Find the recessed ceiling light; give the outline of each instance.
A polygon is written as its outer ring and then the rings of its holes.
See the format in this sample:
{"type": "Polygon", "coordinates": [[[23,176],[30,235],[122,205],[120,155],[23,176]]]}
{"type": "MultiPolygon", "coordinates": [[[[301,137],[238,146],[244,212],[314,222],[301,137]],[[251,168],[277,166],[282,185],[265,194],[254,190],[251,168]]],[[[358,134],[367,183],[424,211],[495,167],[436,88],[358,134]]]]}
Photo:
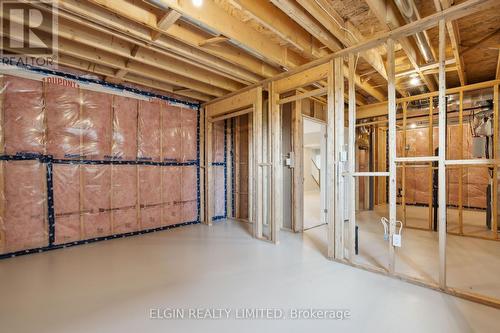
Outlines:
{"type": "Polygon", "coordinates": [[[203,0],[192,0],[193,5],[197,7],[201,7],[203,4],[203,0]]]}
{"type": "Polygon", "coordinates": [[[410,80],[410,84],[414,86],[415,86],[419,85],[420,81],[418,77],[414,76],[416,77],[412,77],[410,80]]]}

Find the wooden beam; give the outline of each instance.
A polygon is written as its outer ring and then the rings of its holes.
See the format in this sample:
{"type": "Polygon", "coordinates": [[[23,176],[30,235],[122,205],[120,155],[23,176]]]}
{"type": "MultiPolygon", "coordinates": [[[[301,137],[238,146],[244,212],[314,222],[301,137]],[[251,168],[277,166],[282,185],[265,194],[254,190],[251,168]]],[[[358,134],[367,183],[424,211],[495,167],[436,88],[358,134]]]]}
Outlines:
{"type": "Polygon", "coordinates": [[[205,40],[199,43],[198,45],[201,47],[209,45],[214,45],[222,43],[229,41],[229,38],[221,35],[213,37],[212,37],[205,40]]]}
{"type": "MultiPolygon", "coordinates": [[[[377,18],[381,24],[385,26],[391,31],[396,29],[401,26],[397,14],[392,6],[387,4],[385,0],[365,0],[372,12],[377,18]]],[[[398,40],[406,54],[410,62],[416,70],[419,66],[417,56],[417,52],[406,36],[398,40]]],[[[426,84],[430,91],[435,91],[435,85],[433,81],[420,72],[419,71],[419,75],[426,84]]]]}
{"type": "MultiPolygon", "coordinates": [[[[273,42],[263,35],[258,33],[251,27],[225,11],[214,3],[210,1],[205,1],[201,7],[194,6],[191,0],[156,0],[155,3],[167,9],[168,8],[178,11],[184,16],[202,25],[207,26],[225,36],[240,43],[250,50],[260,55],[270,63],[286,67],[295,67],[304,63],[304,60],[292,56],[291,52],[285,47],[273,42]]],[[[128,12],[129,3],[119,0],[115,0],[113,3],[116,10],[124,11],[128,12]]],[[[92,2],[100,4],[109,8],[111,2],[104,0],[91,0],[92,2]]]]}
{"type": "MultiPolygon", "coordinates": [[[[350,46],[365,40],[361,33],[352,23],[344,21],[329,1],[325,0],[318,0],[314,1],[306,0],[297,0],[297,2],[313,16],[317,20],[345,46],[350,46]]],[[[387,79],[387,73],[380,53],[372,49],[364,52],[360,55],[384,78],[387,79]]]]}
{"type": "MultiPolygon", "coordinates": [[[[316,38],[327,45],[330,45],[332,50],[336,51],[342,48],[342,44],[325,41],[325,36],[326,32],[330,26],[324,27],[320,26],[309,17],[300,6],[289,0],[280,0],[272,1],[276,6],[273,6],[270,2],[261,0],[232,0],[253,15],[251,17],[257,17],[259,22],[264,23],[265,27],[276,25],[272,30],[276,33],[281,36],[297,35],[298,37],[294,43],[295,46],[307,53],[307,55],[314,58],[328,53],[324,50],[318,50],[311,42],[311,36],[316,38]],[[309,41],[305,40],[302,31],[308,31],[309,41]],[[280,10],[277,11],[276,5],[280,10]],[[284,10],[286,15],[282,14],[284,10]]],[[[374,97],[379,101],[385,100],[385,96],[370,84],[366,82],[362,82],[358,74],[356,77],[356,84],[358,87],[374,97]]],[[[382,73],[386,72],[380,57],[380,63],[376,66],[382,73]]],[[[347,75],[347,68],[345,65],[345,75],[347,75]]],[[[317,18],[317,14],[311,13],[317,18]]]]}
{"type": "Polygon", "coordinates": [[[153,30],[151,38],[153,41],[157,40],[162,33],[167,31],[182,15],[178,12],[174,10],[168,10],[158,21],[156,25],[156,27],[159,31],[153,30]]]}
{"type": "Polygon", "coordinates": [[[231,0],[231,3],[260,24],[267,28],[294,47],[298,49],[303,56],[312,59],[318,58],[327,54],[326,50],[321,49],[319,43],[315,43],[315,41],[309,33],[282,11],[267,0],[231,0]]]}
{"type": "Polygon", "coordinates": [[[326,29],[311,18],[295,1],[287,0],[270,0],[273,4],[284,12],[298,24],[304,28],[308,32],[331,50],[336,51],[342,48],[342,44],[331,35],[326,29]]]}
{"type": "MultiPolygon", "coordinates": [[[[461,40],[458,25],[456,21],[447,21],[446,24],[447,29],[450,40],[453,53],[456,63],[460,84],[463,86],[467,84],[467,80],[466,75],[465,66],[461,52],[461,40]]],[[[439,0],[439,2],[436,0],[435,5],[437,11],[443,10],[449,8],[451,4],[450,0],[439,0]]]]}
{"type": "Polygon", "coordinates": [[[174,92],[174,86],[166,83],[143,77],[134,74],[128,73],[121,79],[116,77],[113,69],[105,66],[93,64],[93,63],[62,54],[60,54],[58,58],[58,63],[62,65],[81,70],[104,76],[106,78],[110,78],[115,80],[115,83],[129,82],[157,90],[191,98],[201,101],[208,101],[213,98],[211,96],[197,92],[174,92]]]}
{"type": "MultiPolygon", "coordinates": [[[[446,20],[457,19],[470,15],[489,8],[496,5],[496,0],[467,0],[459,5],[450,7],[449,9],[427,16],[419,20],[367,40],[366,41],[344,49],[319,59],[310,62],[301,66],[267,79],[263,80],[258,83],[248,86],[237,92],[229,94],[223,98],[226,98],[254,88],[257,86],[265,86],[272,82],[295,75],[302,72],[328,62],[335,58],[348,56],[349,54],[363,51],[380,45],[389,39],[399,39],[433,27],[442,19],[446,20]]],[[[401,99],[407,99],[413,97],[405,97],[401,99]]],[[[221,100],[217,98],[213,102],[221,100]]],[[[212,103],[212,101],[205,104],[206,105],[212,103]]],[[[433,93],[423,95],[432,95],[433,93]]]]}
{"type": "MultiPolygon", "coordinates": [[[[87,2],[79,2],[75,0],[66,0],[59,3],[59,15],[102,32],[125,39],[130,36],[129,40],[141,44],[145,47],[157,50],[173,56],[177,56],[192,60],[223,73],[239,77],[251,82],[256,82],[263,78],[278,74],[279,70],[262,61],[242,52],[237,47],[213,48],[208,47],[201,49],[197,44],[206,39],[208,35],[201,32],[189,25],[179,21],[170,28],[165,34],[155,41],[151,41],[150,31],[157,27],[148,25],[133,15],[121,17],[114,13],[128,14],[123,9],[117,8],[114,2],[109,2],[110,7],[100,7],[87,2]]],[[[43,5],[37,5],[40,9],[51,10],[43,5]]],[[[131,3],[129,9],[133,10],[135,6],[131,3]]]]}
{"type": "MultiPolygon", "coordinates": [[[[137,62],[147,66],[150,64],[168,73],[172,73],[172,78],[176,78],[186,82],[196,82],[192,78],[209,85],[229,91],[241,89],[243,85],[219,76],[200,68],[189,66],[182,62],[175,59],[168,59],[153,51],[134,45],[129,50],[123,46],[114,48],[114,44],[93,43],[90,34],[84,33],[78,38],[73,38],[72,30],[68,31],[64,25],[60,25],[58,31],[59,37],[65,37],[59,39],[58,47],[61,52],[77,57],[109,66],[118,68],[117,77],[122,77],[129,71],[131,66],[137,67],[137,62]],[[96,44],[100,49],[88,47],[96,44]],[[78,41],[68,40],[64,38],[71,38],[78,41]]],[[[101,40],[98,34],[94,34],[97,41],[101,40]]],[[[151,73],[153,78],[161,72],[151,73]]],[[[188,88],[196,89],[193,85],[188,88]]],[[[210,93],[205,89],[204,93],[210,93]]]]}
{"type": "Polygon", "coordinates": [[[496,79],[499,80],[500,80],[500,51],[499,49],[498,61],[497,59],[496,75],[496,79]]]}

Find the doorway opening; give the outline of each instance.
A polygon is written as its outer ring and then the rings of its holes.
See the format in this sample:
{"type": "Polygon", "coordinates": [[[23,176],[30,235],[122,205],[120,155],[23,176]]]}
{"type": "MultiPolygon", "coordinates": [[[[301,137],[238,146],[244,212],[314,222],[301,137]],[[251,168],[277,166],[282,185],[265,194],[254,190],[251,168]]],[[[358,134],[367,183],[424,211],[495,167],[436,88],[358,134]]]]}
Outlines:
{"type": "Polygon", "coordinates": [[[326,131],[326,124],[318,120],[303,116],[303,156],[301,157],[303,162],[303,200],[304,210],[303,231],[326,224],[325,213],[324,215],[325,205],[325,179],[326,141],[325,137],[326,131]]]}

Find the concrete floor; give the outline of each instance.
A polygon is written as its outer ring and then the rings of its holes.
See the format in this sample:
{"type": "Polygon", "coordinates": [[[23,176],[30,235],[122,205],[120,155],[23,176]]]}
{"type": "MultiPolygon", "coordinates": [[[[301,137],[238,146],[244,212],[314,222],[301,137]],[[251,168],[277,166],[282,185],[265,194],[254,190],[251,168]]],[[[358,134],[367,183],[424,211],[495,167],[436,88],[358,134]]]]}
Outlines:
{"type": "Polygon", "coordinates": [[[317,332],[435,332],[494,332],[500,325],[500,310],[452,297],[438,292],[327,260],[324,255],[326,249],[316,237],[326,239],[318,227],[303,235],[286,232],[280,232],[281,241],[278,246],[251,238],[248,224],[229,221],[219,223],[211,227],[196,225],[145,235],[96,243],[0,261],[0,315],[1,331],[10,333],[25,332],[107,332],[302,332],[313,329],[317,332]],[[149,319],[150,308],[175,308],[181,308],[278,308],[284,311],[295,308],[348,309],[352,315],[351,319],[342,321],[328,320],[173,320],[149,319]]]}
{"type": "MultiPolygon", "coordinates": [[[[465,291],[500,299],[500,242],[467,237],[456,236],[447,234],[447,285],[465,291]]],[[[426,282],[438,284],[439,273],[438,236],[437,232],[404,228],[402,234],[402,247],[396,250],[396,272],[426,282]]],[[[357,222],[359,226],[359,254],[355,260],[359,264],[380,268],[388,269],[388,246],[383,237],[383,227],[379,221],[382,216],[388,216],[387,206],[375,206],[374,211],[361,211],[356,214],[357,222]]],[[[474,214],[464,214],[464,225],[475,226],[478,230],[483,222],[480,215],[477,220],[473,218],[474,214]]],[[[409,208],[410,216],[420,216],[427,217],[427,207],[413,207],[409,208]]],[[[427,219],[422,225],[428,225],[427,219]]]]}
{"type": "Polygon", "coordinates": [[[309,229],[318,226],[322,224],[321,219],[321,206],[320,189],[313,191],[304,191],[304,229],[309,229]]]}

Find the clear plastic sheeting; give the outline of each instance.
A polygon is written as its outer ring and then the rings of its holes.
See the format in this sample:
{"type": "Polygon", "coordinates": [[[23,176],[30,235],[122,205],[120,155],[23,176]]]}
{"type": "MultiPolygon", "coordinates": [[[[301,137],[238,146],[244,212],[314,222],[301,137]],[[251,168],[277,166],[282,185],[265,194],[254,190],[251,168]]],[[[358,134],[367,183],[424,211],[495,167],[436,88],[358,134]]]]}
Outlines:
{"type": "Polygon", "coordinates": [[[155,103],[154,102],[140,101],[139,104],[138,127],[138,144],[137,159],[145,161],[160,161],[160,111],[161,107],[159,102],[155,103]]]}
{"type": "MultiPolygon", "coordinates": [[[[173,225],[179,223],[184,220],[182,214],[183,210],[181,190],[183,185],[183,176],[182,167],[166,167],[162,169],[163,202],[163,211],[164,221],[166,225],[173,225]]],[[[191,221],[192,219],[186,220],[191,221]]]]}
{"type": "Polygon", "coordinates": [[[226,121],[218,121],[213,123],[212,157],[213,179],[213,192],[214,199],[213,201],[214,205],[213,218],[218,219],[226,217],[226,163],[226,142],[225,138],[226,132],[226,121]]]}
{"type": "Polygon", "coordinates": [[[161,226],[161,188],[159,185],[161,182],[161,171],[159,167],[149,166],[139,166],[139,177],[140,199],[140,216],[141,228],[144,229],[156,228],[161,226]]]}
{"type": "Polygon", "coordinates": [[[186,166],[182,168],[182,194],[181,198],[182,204],[182,217],[184,221],[191,221],[196,220],[197,204],[197,168],[194,166],[186,166]]]}
{"type": "Polygon", "coordinates": [[[114,105],[113,106],[114,110],[113,117],[113,133],[112,156],[113,159],[124,160],[135,160],[137,152],[137,124],[138,100],[126,97],[114,96],[113,101],[114,105]]]}
{"type": "Polygon", "coordinates": [[[111,196],[112,196],[113,232],[118,234],[122,233],[133,232],[139,230],[139,224],[137,218],[137,177],[138,167],[134,165],[111,165],[112,173],[112,191],[111,196]]]}
{"type": "Polygon", "coordinates": [[[83,186],[82,210],[83,216],[83,234],[86,239],[107,236],[111,234],[111,222],[110,218],[111,198],[110,194],[111,188],[111,170],[110,165],[82,165],[81,167],[83,186]]]}
{"type": "Polygon", "coordinates": [[[1,176],[3,179],[3,186],[1,190],[1,198],[0,235],[0,253],[6,253],[46,246],[48,245],[47,199],[46,192],[46,166],[36,161],[1,161],[0,166],[1,176]]]}
{"type": "Polygon", "coordinates": [[[55,244],[62,244],[77,241],[82,239],[82,227],[80,221],[80,165],[54,165],[53,170],[53,180],[54,208],[55,218],[57,222],[55,226],[55,244]]]}
{"type": "Polygon", "coordinates": [[[214,175],[213,179],[214,183],[214,216],[219,217],[226,215],[225,204],[225,173],[224,167],[217,166],[214,170],[214,175]]]}
{"type": "Polygon", "coordinates": [[[162,115],[162,130],[163,134],[162,147],[162,153],[163,161],[168,162],[182,162],[182,145],[183,145],[181,137],[181,110],[179,107],[167,105],[162,115]]]}
{"type": "Polygon", "coordinates": [[[82,156],[84,159],[99,160],[103,160],[111,155],[112,115],[112,104],[113,96],[108,94],[84,90],[81,95],[82,109],[81,123],[82,127],[82,156]]]}
{"type": "Polygon", "coordinates": [[[51,84],[45,84],[45,99],[47,119],[47,145],[46,150],[56,158],[78,158],[82,155],[81,146],[81,141],[82,125],[80,119],[80,94],[79,89],[51,84]]]}
{"type": "Polygon", "coordinates": [[[41,82],[10,76],[3,76],[3,87],[0,91],[3,91],[3,115],[4,149],[6,154],[27,153],[38,153],[43,154],[45,146],[45,131],[44,103],[42,98],[43,94],[43,86],[41,82]]]}
{"type": "Polygon", "coordinates": [[[213,135],[214,137],[212,146],[213,152],[212,151],[213,162],[218,163],[224,163],[225,143],[224,139],[225,135],[225,125],[224,121],[219,121],[214,123],[213,128],[213,135]]]}
{"type": "Polygon", "coordinates": [[[197,145],[198,147],[197,138],[197,113],[195,110],[186,108],[181,108],[182,127],[182,131],[181,135],[182,139],[182,162],[191,162],[197,160],[197,145]]]}

